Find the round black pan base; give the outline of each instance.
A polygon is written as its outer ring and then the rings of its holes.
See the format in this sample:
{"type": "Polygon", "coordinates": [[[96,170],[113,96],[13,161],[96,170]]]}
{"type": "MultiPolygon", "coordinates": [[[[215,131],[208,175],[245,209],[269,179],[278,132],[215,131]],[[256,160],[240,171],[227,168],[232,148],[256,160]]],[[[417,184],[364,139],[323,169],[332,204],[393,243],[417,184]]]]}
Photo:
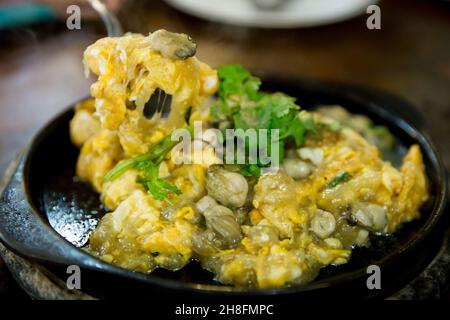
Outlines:
{"type": "Polygon", "coordinates": [[[391,95],[366,91],[354,86],[326,83],[315,81],[278,79],[265,82],[265,89],[282,91],[296,97],[303,108],[309,109],[319,105],[340,104],[352,112],[366,114],[377,124],[387,125],[405,147],[417,142],[421,146],[430,182],[432,196],[428,205],[423,208],[421,218],[405,225],[400,231],[388,237],[372,237],[372,247],[354,250],[348,264],[337,267],[330,266],[322,270],[318,278],[310,284],[270,290],[247,290],[219,285],[210,275],[193,262],[178,272],[166,272],[158,270],[150,275],[128,271],[104,262],[90,255],[79,247],[85,241],[90,229],[103,212],[97,195],[86,186],[73,179],[74,171],[78,150],[71,145],[68,133],[68,124],[74,112],[69,109],[57,117],[39,133],[18,163],[0,198],[0,237],[8,247],[22,255],[45,263],[46,270],[63,280],[67,278],[66,267],[76,264],[82,268],[82,290],[88,294],[100,298],[147,298],[174,301],[178,298],[199,301],[249,300],[261,303],[324,299],[357,299],[388,298],[406,286],[427,267],[439,251],[448,220],[445,208],[447,201],[447,184],[445,170],[431,142],[418,128],[422,124],[414,118],[408,103],[391,95]],[[374,264],[380,267],[382,283],[380,290],[369,290],[366,283],[368,276],[366,268],[374,264]],[[90,213],[87,222],[81,213],[86,211],[90,213]],[[65,233],[65,226],[73,226],[70,233],[65,233]]]}

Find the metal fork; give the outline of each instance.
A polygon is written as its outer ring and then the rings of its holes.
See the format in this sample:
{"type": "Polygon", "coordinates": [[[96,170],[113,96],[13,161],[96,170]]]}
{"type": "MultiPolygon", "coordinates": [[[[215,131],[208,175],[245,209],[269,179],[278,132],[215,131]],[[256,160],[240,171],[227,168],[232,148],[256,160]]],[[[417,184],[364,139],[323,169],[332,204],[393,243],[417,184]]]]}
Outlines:
{"type": "Polygon", "coordinates": [[[105,26],[107,31],[107,35],[110,37],[117,37],[123,35],[123,30],[119,21],[115,15],[111,12],[101,0],[89,0],[90,5],[92,6],[94,10],[98,13],[102,20],[105,26]]]}
{"type": "Polygon", "coordinates": [[[157,88],[148,101],[145,105],[143,111],[144,116],[148,119],[150,119],[155,116],[161,117],[163,118],[167,118],[169,114],[171,109],[172,99],[172,95],[167,94],[161,89],[157,88]]]}
{"type": "MultiPolygon", "coordinates": [[[[164,90],[157,88],[148,101],[145,105],[143,111],[144,116],[148,119],[158,116],[163,118],[167,118],[171,110],[172,99],[172,95],[166,93],[164,90]]],[[[89,0],[90,4],[93,8],[100,16],[106,28],[109,37],[118,37],[123,35],[123,30],[121,25],[119,21],[115,15],[109,10],[101,0],[89,0]]]]}

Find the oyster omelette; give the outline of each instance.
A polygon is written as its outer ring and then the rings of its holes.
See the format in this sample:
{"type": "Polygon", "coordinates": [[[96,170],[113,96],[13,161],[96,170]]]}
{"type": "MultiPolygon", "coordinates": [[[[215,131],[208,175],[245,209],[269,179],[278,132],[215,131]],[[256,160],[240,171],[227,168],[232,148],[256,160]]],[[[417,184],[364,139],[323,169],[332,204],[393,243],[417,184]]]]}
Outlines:
{"type": "Polygon", "coordinates": [[[85,67],[99,77],[91,88],[92,98],[77,105],[70,127],[72,142],[80,148],[76,171],[78,177],[92,185],[109,211],[91,234],[87,250],[101,259],[127,269],[150,273],[157,267],[176,271],[195,259],[221,283],[244,287],[265,288],[307,283],[315,278],[322,267],[348,263],[353,248],[369,245],[369,234],[381,235],[396,232],[402,224],[418,217],[420,208],[428,198],[427,180],[420,147],[413,144],[405,155],[401,166],[397,168],[382,158],[381,149],[392,147],[393,139],[386,127],[375,126],[365,116],[353,116],[340,107],[322,108],[313,112],[301,111],[294,98],[282,93],[267,93],[259,90],[260,80],[238,65],[226,65],[215,70],[195,58],[196,46],[188,36],[160,30],[149,35],[129,34],[122,37],[101,39],[86,49],[84,59],[85,67]],[[279,170],[266,170],[262,164],[222,164],[211,150],[192,151],[208,153],[200,163],[180,163],[176,149],[177,142],[170,139],[171,133],[178,128],[188,128],[193,120],[202,121],[204,128],[263,129],[279,129],[280,165],[279,170]],[[150,97],[161,94],[170,100],[170,113],[147,116],[150,97]]]}

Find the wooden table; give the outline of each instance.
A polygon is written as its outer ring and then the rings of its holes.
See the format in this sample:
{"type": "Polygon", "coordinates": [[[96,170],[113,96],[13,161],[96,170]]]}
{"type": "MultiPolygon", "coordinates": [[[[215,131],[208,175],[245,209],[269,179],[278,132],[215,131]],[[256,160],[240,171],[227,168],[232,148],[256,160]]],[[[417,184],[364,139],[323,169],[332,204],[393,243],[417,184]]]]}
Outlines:
{"type": "MultiPolygon", "coordinates": [[[[438,1],[409,0],[381,1],[382,19],[382,30],[369,31],[366,27],[366,15],[335,25],[309,29],[279,30],[249,29],[213,23],[190,17],[175,10],[160,1],[141,1],[128,1],[119,14],[126,30],[144,33],[161,28],[190,34],[199,45],[198,57],[214,67],[224,63],[239,63],[260,73],[283,74],[362,84],[389,91],[408,99],[423,112],[428,123],[430,135],[440,151],[446,165],[450,169],[450,150],[448,140],[450,136],[450,4],[438,1]]],[[[0,33],[1,44],[0,55],[0,171],[4,170],[19,148],[28,142],[32,136],[41,126],[62,109],[88,94],[90,81],[84,78],[81,59],[84,48],[104,33],[101,24],[83,23],[80,31],[68,31],[63,23],[59,23],[0,33]]],[[[0,263],[0,295],[23,296],[0,263]]]]}

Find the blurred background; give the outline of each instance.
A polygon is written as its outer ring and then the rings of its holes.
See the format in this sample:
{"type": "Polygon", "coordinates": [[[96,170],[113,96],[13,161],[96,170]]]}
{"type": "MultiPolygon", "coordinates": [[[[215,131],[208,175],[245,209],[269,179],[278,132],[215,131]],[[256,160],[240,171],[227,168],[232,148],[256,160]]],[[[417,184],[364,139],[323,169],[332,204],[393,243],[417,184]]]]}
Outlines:
{"type": "MultiPolygon", "coordinates": [[[[214,67],[227,63],[238,63],[261,75],[278,75],[329,80],[368,86],[388,91],[408,100],[422,112],[428,125],[428,130],[449,169],[450,166],[450,1],[424,0],[248,0],[109,0],[105,3],[118,17],[125,31],[146,33],[162,28],[191,35],[198,43],[198,58],[214,67]],[[381,30],[369,30],[365,24],[369,16],[365,11],[370,4],[377,4],[381,9],[381,30]]],[[[42,0],[38,1],[0,0],[0,172],[4,171],[8,164],[41,126],[67,106],[87,96],[92,79],[85,79],[81,61],[84,48],[106,34],[105,26],[85,0],[42,0]],[[76,4],[81,7],[81,29],[69,30],[66,25],[67,5],[76,4]]],[[[0,261],[0,294],[11,296],[25,296],[13,281],[0,261]]]]}

